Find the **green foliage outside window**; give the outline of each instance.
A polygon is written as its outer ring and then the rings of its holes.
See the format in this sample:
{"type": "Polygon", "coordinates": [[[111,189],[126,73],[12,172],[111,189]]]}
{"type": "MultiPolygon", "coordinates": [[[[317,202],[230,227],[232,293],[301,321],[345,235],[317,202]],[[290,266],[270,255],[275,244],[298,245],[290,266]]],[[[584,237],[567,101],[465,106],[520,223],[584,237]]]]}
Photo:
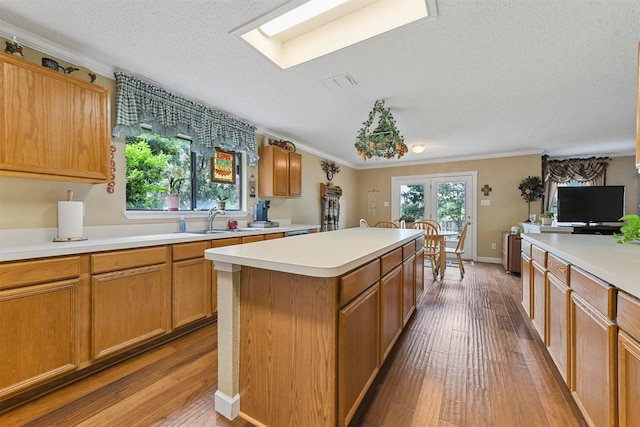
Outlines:
{"type": "Polygon", "coordinates": [[[146,132],[138,136],[127,138],[125,152],[127,170],[126,195],[127,209],[150,210],[163,210],[167,208],[167,196],[176,195],[180,197],[180,210],[207,210],[216,206],[216,200],[222,197],[227,199],[227,210],[240,210],[240,176],[236,176],[236,185],[210,183],[210,158],[190,152],[190,140],[178,138],[167,138],[151,132],[146,132]]]}

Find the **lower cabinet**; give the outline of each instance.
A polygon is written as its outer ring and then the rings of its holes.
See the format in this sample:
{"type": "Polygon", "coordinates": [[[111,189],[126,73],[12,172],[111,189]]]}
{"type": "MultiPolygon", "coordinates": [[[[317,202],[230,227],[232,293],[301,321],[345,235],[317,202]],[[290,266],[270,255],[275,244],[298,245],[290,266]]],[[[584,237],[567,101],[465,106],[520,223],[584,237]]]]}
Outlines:
{"type": "Polygon", "coordinates": [[[619,394],[619,426],[640,426],[640,418],[638,415],[640,399],[640,342],[624,332],[620,331],[618,336],[619,394]]]}
{"type": "Polygon", "coordinates": [[[424,260],[425,254],[424,244],[416,251],[415,272],[415,298],[416,304],[419,299],[422,295],[425,289],[424,272],[424,260]]]}
{"type": "Polygon", "coordinates": [[[171,285],[167,263],[169,247],[154,247],[150,248],[96,254],[92,255],[92,297],[91,312],[92,334],[92,357],[97,359],[113,355],[165,334],[170,330],[171,296],[171,285]]]}
{"type": "Polygon", "coordinates": [[[546,272],[543,266],[540,266],[537,262],[533,261],[531,271],[532,275],[531,279],[532,291],[532,309],[530,314],[531,316],[532,322],[543,342],[547,345],[546,322],[546,272]]]}
{"type": "Polygon", "coordinates": [[[380,316],[380,285],[376,283],[353,301],[339,311],[338,347],[339,351],[338,360],[338,414],[339,420],[351,420],[370,385],[374,379],[380,367],[379,346],[379,325],[378,320],[380,316]]]}
{"type": "Polygon", "coordinates": [[[521,275],[522,293],[521,298],[522,306],[530,319],[532,315],[532,295],[531,272],[532,267],[531,265],[531,258],[523,253],[521,255],[521,275]]]}
{"type": "Polygon", "coordinates": [[[548,302],[548,333],[547,348],[563,378],[567,384],[570,384],[570,374],[569,363],[570,359],[569,334],[569,327],[570,323],[569,310],[571,295],[571,291],[569,287],[554,276],[550,274],[547,277],[548,302]]]}
{"type": "Polygon", "coordinates": [[[403,261],[403,301],[402,305],[403,327],[407,323],[415,309],[415,289],[416,285],[415,278],[415,264],[416,258],[415,254],[413,254],[403,261]]]}
{"type": "Polygon", "coordinates": [[[88,350],[80,345],[87,330],[87,324],[83,320],[81,298],[86,292],[88,285],[88,257],[70,256],[42,260],[6,263],[0,264],[0,401],[77,370],[88,363],[88,350]]]}
{"type": "Polygon", "coordinates": [[[402,269],[399,264],[390,272],[383,277],[380,281],[381,320],[380,324],[381,330],[381,348],[380,346],[381,361],[384,361],[391,350],[402,330],[403,323],[402,308],[403,283],[402,282],[402,269]]]}
{"type": "Polygon", "coordinates": [[[596,426],[617,426],[617,401],[616,397],[617,379],[616,359],[617,339],[617,327],[615,323],[605,316],[574,292],[571,297],[572,345],[571,352],[571,389],[575,400],[590,424],[596,426]]]}
{"type": "Polygon", "coordinates": [[[172,252],[173,261],[172,270],[172,329],[178,328],[207,317],[211,314],[211,261],[204,259],[204,251],[210,247],[209,242],[193,242],[173,245],[172,252]]]}
{"type": "Polygon", "coordinates": [[[617,295],[617,323],[619,327],[618,342],[618,388],[619,392],[618,399],[619,403],[618,412],[620,426],[629,426],[640,427],[640,419],[638,415],[640,398],[640,300],[626,293],[619,291],[617,295]]]}

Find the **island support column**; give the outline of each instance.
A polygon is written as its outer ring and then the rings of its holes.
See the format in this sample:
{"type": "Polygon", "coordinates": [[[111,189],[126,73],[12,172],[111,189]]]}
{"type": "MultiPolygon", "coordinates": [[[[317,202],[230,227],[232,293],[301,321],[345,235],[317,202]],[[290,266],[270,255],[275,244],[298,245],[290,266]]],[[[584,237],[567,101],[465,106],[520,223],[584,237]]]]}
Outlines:
{"type": "Polygon", "coordinates": [[[218,274],[217,285],[218,313],[217,317],[218,329],[218,389],[215,394],[215,410],[232,421],[238,416],[240,408],[239,381],[239,364],[240,304],[240,276],[241,266],[222,262],[215,262],[214,267],[218,274]]]}

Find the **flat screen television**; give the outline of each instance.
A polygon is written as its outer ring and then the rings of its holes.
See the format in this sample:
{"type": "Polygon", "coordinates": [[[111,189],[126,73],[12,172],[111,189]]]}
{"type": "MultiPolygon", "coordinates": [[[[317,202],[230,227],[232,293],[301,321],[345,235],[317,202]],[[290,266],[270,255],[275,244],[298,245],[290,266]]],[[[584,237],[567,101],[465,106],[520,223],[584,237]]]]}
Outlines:
{"type": "Polygon", "coordinates": [[[557,204],[558,213],[557,218],[558,222],[581,222],[588,223],[611,222],[619,222],[625,211],[625,186],[586,186],[582,187],[558,187],[557,204]]]}

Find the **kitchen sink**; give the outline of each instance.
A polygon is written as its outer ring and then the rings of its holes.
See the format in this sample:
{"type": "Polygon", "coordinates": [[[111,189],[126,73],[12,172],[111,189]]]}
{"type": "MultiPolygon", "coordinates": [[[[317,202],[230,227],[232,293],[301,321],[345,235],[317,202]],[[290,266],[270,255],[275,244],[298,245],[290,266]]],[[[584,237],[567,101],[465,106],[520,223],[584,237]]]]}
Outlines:
{"type": "Polygon", "coordinates": [[[185,233],[190,234],[216,234],[227,233],[233,230],[200,230],[198,231],[189,231],[185,233]]]}

